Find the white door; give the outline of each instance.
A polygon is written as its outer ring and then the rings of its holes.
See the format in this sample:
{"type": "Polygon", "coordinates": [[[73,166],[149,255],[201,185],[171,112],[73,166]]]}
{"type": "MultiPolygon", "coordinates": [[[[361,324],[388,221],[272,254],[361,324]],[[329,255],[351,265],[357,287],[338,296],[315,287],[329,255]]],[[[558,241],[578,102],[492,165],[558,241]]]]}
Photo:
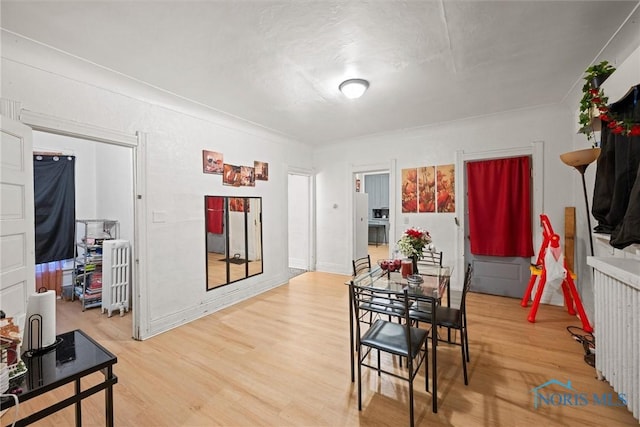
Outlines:
{"type": "Polygon", "coordinates": [[[356,192],[354,197],[355,205],[354,228],[355,232],[354,259],[365,257],[368,255],[368,231],[369,227],[368,220],[369,217],[368,212],[368,194],[364,193],[356,192]]]}
{"type": "MultiPolygon", "coordinates": [[[[465,163],[464,174],[464,189],[465,205],[464,219],[467,232],[465,239],[465,263],[471,263],[473,267],[473,278],[470,290],[479,293],[516,298],[523,298],[530,275],[529,267],[531,262],[531,257],[506,257],[479,255],[471,253],[468,233],[469,227],[469,208],[467,188],[468,177],[465,163]]],[[[528,216],[532,217],[531,207],[529,207],[528,216]]],[[[534,185],[532,180],[530,185],[534,185]]]]}
{"type": "Polygon", "coordinates": [[[0,307],[7,315],[21,321],[26,312],[27,297],[35,291],[35,267],[33,170],[32,151],[32,128],[2,116],[0,126],[2,132],[0,158],[0,307]]]}

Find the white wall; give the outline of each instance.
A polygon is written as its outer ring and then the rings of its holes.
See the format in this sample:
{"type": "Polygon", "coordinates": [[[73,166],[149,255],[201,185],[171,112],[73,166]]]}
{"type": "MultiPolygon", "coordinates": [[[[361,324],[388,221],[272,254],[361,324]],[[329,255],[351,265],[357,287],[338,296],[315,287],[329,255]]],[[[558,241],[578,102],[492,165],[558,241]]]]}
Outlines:
{"type": "Polygon", "coordinates": [[[290,166],[311,170],[311,152],[307,147],[257,127],[197,107],[36,44],[2,32],[2,97],[21,102],[24,109],[80,123],[132,134],[141,131],[147,134],[146,156],[142,161],[146,166],[146,188],[139,189],[143,196],[140,202],[148,215],[142,224],[147,234],[146,259],[140,259],[140,267],[146,274],[147,282],[139,284],[145,292],[141,296],[141,305],[144,309],[141,336],[145,338],[212,312],[287,281],[287,241],[281,237],[286,235],[287,171],[290,166]],[[205,281],[204,195],[263,196],[264,274],[207,292],[205,281]],[[202,173],[202,149],[222,152],[226,162],[238,165],[253,165],[254,159],[269,162],[269,181],[259,181],[254,188],[222,186],[221,176],[202,173]]]}
{"type": "MultiPolygon", "coordinates": [[[[572,149],[572,115],[564,108],[557,106],[545,107],[470,119],[350,141],[348,145],[334,145],[314,152],[314,161],[317,175],[318,269],[347,274],[350,270],[351,249],[349,239],[336,239],[332,236],[351,236],[351,171],[354,165],[379,162],[390,157],[396,158],[396,179],[398,183],[402,169],[431,165],[454,164],[457,149],[468,153],[520,147],[530,147],[533,141],[544,141],[544,169],[543,208],[557,229],[563,230],[564,207],[571,204],[573,197],[570,181],[572,171],[561,163],[558,155],[572,149]]],[[[462,222],[462,213],[404,214],[400,211],[400,192],[396,192],[394,221],[391,225],[397,237],[409,226],[419,226],[429,230],[438,249],[444,252],[445,262],[452,264],[456,262],[456,233],[455,216],[462,222]]],[[[461,171],[456,170],[456,178],[461,177],[461,171]]],[[[456,274],[461,279],[461,271],[456,274]]],[[[457,194],[458,199],[463,195],[457,194]]]]}
{"type": "Polygon", "coordinates": [[[133,154],[131,148],[110,144],[96,142],[96,157],[95,161],[96,179],[96,219],[111,219],[119,221],[120,233],[119,238],[133,242],[134,234],[134,219],[133,170],[133,154]]]}

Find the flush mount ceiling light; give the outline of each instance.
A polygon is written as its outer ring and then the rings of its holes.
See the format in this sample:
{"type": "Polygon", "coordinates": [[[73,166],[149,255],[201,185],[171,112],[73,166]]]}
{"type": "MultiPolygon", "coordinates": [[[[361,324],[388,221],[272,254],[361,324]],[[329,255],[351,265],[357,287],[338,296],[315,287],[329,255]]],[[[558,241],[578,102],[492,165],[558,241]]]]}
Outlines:
{"type": "Polygon", "coordinates": [[[362,79],[350,79],[343,82],[339,85],[339,89],[346,97],[350,99],[354,99],[358,98],[362,96],[369,86],[369,81],[362,79]]]}

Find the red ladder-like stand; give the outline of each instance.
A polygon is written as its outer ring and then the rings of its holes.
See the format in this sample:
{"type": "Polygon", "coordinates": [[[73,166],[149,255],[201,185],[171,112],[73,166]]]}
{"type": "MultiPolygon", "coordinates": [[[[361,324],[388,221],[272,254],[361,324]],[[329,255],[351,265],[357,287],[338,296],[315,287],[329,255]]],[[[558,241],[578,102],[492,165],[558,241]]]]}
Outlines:
{"type": "MultiPolygon", "coordinates": [[[[531,276],[525,294],[522,299],[521,304],[522,307],[527,307],[537,278],[540,277],[540,281],[536,293],[528,318],[529,322],[534,323],[546,282],[546,272],[544,260],[547,248],[559,248],[559,237],[554,231],[548,218],[545,214],[541,214],[540,217],[543,229],[543,241],[538,254],[536,265],[530,266],[531,276]]],[[[574,282],[576,275],[567,267],[565,258],[564,264],[564,268],[567,273],[561,285],[565,303],[569,314],[575,316],[577,310],[582,323],[582,329],[587,332],[592,333],[593,329],[590,325],[574,282]]]]}

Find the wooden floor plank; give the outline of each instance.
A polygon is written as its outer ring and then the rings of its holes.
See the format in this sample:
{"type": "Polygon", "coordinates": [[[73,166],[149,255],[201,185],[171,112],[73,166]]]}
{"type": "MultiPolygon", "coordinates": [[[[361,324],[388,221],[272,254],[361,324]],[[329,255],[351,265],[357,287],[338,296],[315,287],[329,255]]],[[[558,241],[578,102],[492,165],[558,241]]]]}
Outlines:
{"type": "MultiPolygon", "coordinates": [[[[346,276],[326,273],[306,273],[292,279],[288,284],[142,342],[131,340],[131,315],[107,317],[95,309],[82,312],[77,302],[58,301],[58,333],[79,327],[119,357],[114,371],[120,379],[115,388],[115,420],[117,426],[393,426],[408,424],[407,384],[391,377],[364,370],[363,411],[357,411],[357,388],[350,380],[349,368],[348,315],[346,276]]],[[[519,306],[519,300],[471,293],[468,298],[470,355],[469,386],[463,384],[459,347],[443,345],[438,348],[439,386],[439,413],[431,413],[431,394],[424,391],[424,376],[415,385],[416,426],[473,426],[588,425],[625,426],[638,424],[626,408],[593,405],[534,407],[532,389],[553,378],[563,382],[569,381],[577,392],[592,394],[614,393],[609,384],[596,380],[594,369],[584,362],[582,348],[566,331],[567,326],[580,324],[561,307],[541,305],[535,325],[526,321],[528,311],[519,306]]],[[[83,407],[84,425],[103,425],[104,398],[101,394],[86,400],[83,407]]],[[[21,416],[71,393],[69,388],[27,402],[20,407],[21,416]]],[[[73,409],[66,409],[36,424],[40,426],[73,425],[73,409]]],[[[8,412],[1,419],[3,425],[12,422],[13,412],[8,412]]],[[[84,386],[97,382],[93,377],[84,386]]]]}

